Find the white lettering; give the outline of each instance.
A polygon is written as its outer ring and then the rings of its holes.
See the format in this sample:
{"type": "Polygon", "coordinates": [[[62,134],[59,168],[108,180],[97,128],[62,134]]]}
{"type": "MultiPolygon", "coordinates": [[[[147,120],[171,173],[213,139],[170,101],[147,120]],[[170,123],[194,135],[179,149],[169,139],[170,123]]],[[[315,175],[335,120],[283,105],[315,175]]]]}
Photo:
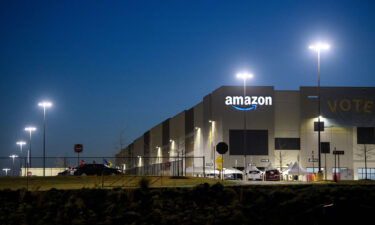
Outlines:
{"type": "Polygon", "coordinates": [[[241,96],[234,96],[233,99],[233,105],[243,105],[243,97],[241,96]]]}
{"type": "Polygon", "coordinates": [[[251,105],[251,97],[247,96],[245,98],[245,103],[243,104],[247,105],[251,105]]]}
{"type": "Polygon", "coordinates": [[[264,96],[263,98],[262,96],[258,98],[258,104],[260,105],[264,105],[265,101],[264,96]]]}
{"type": "Polygon", "coordinates": [[[272,98],[273,97],[267,96],[265,98],[265,104],[268,105],[272,105],[272,98]]]}
{"type": "Polygon", "coordinates": [[[225,99],[225,104],[228,105],[235,105],[239,106],[244,105],[250,106],[248,105],[272,105],[272,97],[270,96],[244,96],[246,97],[240,96],[226,96],[225,99]]]}
{"type": "Polygon", "coordinates": [[[252,105],[257,105],[258,104],[257,99],[259,97],[255,96],[252,96],[252,105]]]}
{"type": "Polygon", "coordinates": [[[225,102],[226,105],[233,105],[232,101],[232,97],[231,96],[227,96],[225,102]]]}

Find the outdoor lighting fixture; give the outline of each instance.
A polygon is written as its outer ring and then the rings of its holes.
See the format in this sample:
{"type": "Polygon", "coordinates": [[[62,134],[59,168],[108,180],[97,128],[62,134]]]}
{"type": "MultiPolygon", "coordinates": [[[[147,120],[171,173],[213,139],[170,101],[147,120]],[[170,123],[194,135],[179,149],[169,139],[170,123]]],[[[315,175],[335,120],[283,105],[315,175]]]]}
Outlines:
{"type": "Polygon", "coordinates": [[[46,150],[46,108],[50,108],[52,105],[52,103],[47,101],[43,101],[38,104],[38,106],[43,107],[43,176],[45,176],[45,168],[46,150]]]}
{"type": "Polygon", "coordinates": [[[1,170],[5,171],[5,176],[7,176],[8,172],[10,169],[8,168],[4,168],[1,170]]]}
{"type": "Polygon", "coordinates": [[[329,44],[318,42],[320,43],[313,44],[315,45],[310,45],[309,48],[310,49],[315,51],[328,50],[330,49],[330,45],[329,44]]]}
{"type": "Polygon", "coordinates": [[[18,155],[14,154],[13,154],[8,157],[12,158],[13,158],[13,159],[18,157],[18,155]]]}
{"type": "Polygon", "coordinates": [[[237,73],[236,77],[237,75],[237,78],[245,79],[244,80],[248,79],[253,78],[253,74],[245,72],[241,73],[237,73]]]}
{"type": "MultiPolygon", "coordinates": [[[[330,45],[325,43],[318,42],[318,43],[309,46],[309,50],[310,49],[316,52],[317,52],[317,87],[318,107],[318,155],[318,179],[321,179],[322,175],[321,164],[321,130],[320,126],[321,118],[321,104],[320,85],[320,54],[322,50],[328,50],[330,49],[330,45]]],[[[328,177],[324,178],[327,179],[327,178],[328,177]]]]}
{"type": "Polygon", "coordinates": [[[52,106],[52,103],[50,102],[45,101],[38,103],[38,106],[45,108],[48,108],[52,106]]]}
{"type": "MultiPolygon", "coordinates": [[[[244,168],[245,172],[246,171],[247,167],[246,150],[247,148],[246,137],[246,116],[246,112],[247,111],[243,110],[243,149],[244,168]]],[[[243,79],[243,97],[245,100],[246,96],[246,80],[254,77],[253,74],[248,73],[246,72],[242,72],[244,73],[239,73],[235,76],[237,76],[237,78],[243,79]]],[[[247,180],[247,176],[246,175],[242,178],[245,180],[247,180]]],[[[249,163],[252,163],[252,159],[251,157],[251,162],[249,163]]]]}
{"type": "Polygon", "coordinates": [[[14,154],[13,154],[8,157],[12,158],[12,170],[13,172],[12,172],[14,176],[14,171],[15,171],[14,168],[14,161],[16,157],[17,159],[18,155],[14,154]]]}
{"type": "Polygon", "coordinates": [[[32,132],[37,130],[36,129],[35,127],[27,127],[26,126],[25,131],[29,132],[29,148],[27,156],[28,161],[27,159],[27,162],[29,167],[31,167],[31,151],[32,132]]]}
{"type": "Polygon", "coordinates": [[[26,126],[25,131],[27,131],[31,132],[36,131],[36,128],[34,127],[27,127],[26,126]]]}
{"type": "Polygon", "coordinates": [[[20,146],[20,151],[22,154],[23,145],[24,145],[27,143],[23,141],[19,141],[15,143],[20,146]]]}

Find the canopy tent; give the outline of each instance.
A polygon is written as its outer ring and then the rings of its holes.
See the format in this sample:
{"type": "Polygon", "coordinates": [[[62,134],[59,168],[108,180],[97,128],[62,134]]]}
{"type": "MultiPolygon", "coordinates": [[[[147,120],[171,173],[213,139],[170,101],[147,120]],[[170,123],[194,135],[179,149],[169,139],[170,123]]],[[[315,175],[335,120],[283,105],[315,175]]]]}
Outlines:
{"type": "Polygon", "coordinates": [[[260,171],[255,165],[251,165],[248,171],[260,171]]]}
{"type": "Polygon", "coordinates": [[[269,163],[265,170],[267,171],[270,170],[278,170],[271,164],[273,163],[269,163]]]}
{"type": "Polygon", "coordinates": [[[282,172],[283,175],[288,175],[288,171],[293,167],[294,163],[290,162],[288,165],[287,169],[282,172]]]}
{"type": "Polygon", "coordinates": [[[305,175],[309,173],[304,169],[301,167],[300,166],[297,162],[295,162],[290,169],[286,170],[284,174],[291,175],[305,175]]]}

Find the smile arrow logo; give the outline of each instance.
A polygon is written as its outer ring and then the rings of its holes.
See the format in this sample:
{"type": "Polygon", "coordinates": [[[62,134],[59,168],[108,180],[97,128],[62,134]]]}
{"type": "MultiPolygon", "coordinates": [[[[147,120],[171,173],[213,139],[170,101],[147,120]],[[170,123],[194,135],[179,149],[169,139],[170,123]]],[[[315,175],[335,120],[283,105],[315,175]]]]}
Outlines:
{"type": "Polygon", "coordinates": [[[246,108],[242,108],[237,106],[232,105],[233,108],[237,110],[245,111],[254,110],[257,108],[257,105],[251,105],[251,106],[246,108]]]}

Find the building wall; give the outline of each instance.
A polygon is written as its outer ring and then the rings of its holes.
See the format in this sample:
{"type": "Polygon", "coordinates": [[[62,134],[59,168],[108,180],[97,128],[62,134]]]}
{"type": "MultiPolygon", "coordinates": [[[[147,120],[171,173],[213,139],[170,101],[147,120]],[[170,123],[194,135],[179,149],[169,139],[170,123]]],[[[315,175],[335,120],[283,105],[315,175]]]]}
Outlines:
{"type": "MultiPolygon", "coordinates": [[[[229,130],[244,130],[244,113],[246,117],[246,130],[267,130],[268,136],[268,154],[246,156],[246,162],[261,167],[266,167],[270,162],[275,166],[285,169],[289,163],[298,161],[303,168],[318,168],[318,162],[312,162],[318,158],[318,132],[314,131],[314,124],[317,120],[318,109],[317,91],[316,87],[301,87],[299,91],[275,91],[273,87],[267,86],[246,86],[246,95],[251,96],[272,96],[272,105],[266,106],[259,106],[256,110],[244,111],[239,111],[223,103],[227,95],[238,96],[243,96],[243,86],[223,86],[204,97],[202,101],[189,110],[184,111],[152,128],[147,135],[140,137],[119,154],[127,156],[143,156],[147,154],[152,157],[164,156],[163,163],[174,161],[178,155],[195,156],[204,156],[206,166],[217,166],[216,160],[218,156],[215,150],[216,144],[223,141],[229,144],[229,130]],[[275,138],[300,138],[300,149],[290,150],[292,149],[275,150],[275,138]],[[147,139],[149,134],[149,144],[145,145],[147,139]],[[149,146],[149,152],[144,150],[149,146]]],[[[333,150],[344,150],[345,154],[340,157],[340,167],[353,169],[355,178],[358,178],[358,168],[364,168],[363,157],[358,155],[363,152],[363,145],[357,145],[356,126],[342,126],[334,125],[330,118],[321,118],[325,125],[325,130],[321,132],[321,142],[330,142],[330,153],[321,155],[322,168],[327,171],[327,178],[331,179],[334,166],[334,159],[333,150]]],[[[243,155],[234,155],[229,151],[224,156],[224,167],[243,167],[245,164],[243,155]]],[[[200,157],[185,163],[184,167],[201,167],[205,164],[200,157]]],[[[368,160],[368,168],[375,168],[375,156],[368,160]]],[[[368,148],[373,148],[375,153],[375,145],[368,145],[368,148]]],[[[133,162],[136,167],[140,162],[133,162]]],[[[158,163],[155,160],[149,164],[158,163]]]]}
{"type": "Polygon", "coordinates": [[[144,160],[143,162],[144,152],[144,137],[142,136],[140,137],[134,141],[134,145],[133,156],[132,162],[131,162],[134,166],[135,167],[139,167],[144,166],[144,160]]]}
{"type": "MultiPolygon", "coordinates": [[[[301,138],[300,129],[300,95],[298,91],[276,91],[274,100],[275,99],[274,103],[275,111],[275,138],[301,138]]],[[[300,154],[301,150],[275,150],[275,160],[274,165],[286,169],[289,163],[296,162],[300,154]]]]}
{"type": "MultiPolygon", "coordinates": [[[[204,126],[203,111],[203,104],[202,102],[194,106],[194,124],[195,128],[194,141],[194,151],[193,155],[197,157],[204,157],[204,159],[208,159],[209,155],[209,151],[205,151],[205,140],[203,135],[203,131],[205,130],[204,126]]],[[[203,158],[195,158],[194,161],[194,166],[197,167],[203,167],[206,161],[207,160],[203,160],[203,158]]]]}
{"type": "MultiPolygon", "coordinates": [[[[246,156],[247,165],[250,163],[262,167],[267,166],[268,162],[261,162],[265,160],[273,161],[274,157],[274,146],[273,142],[274,134],[274,109],[273,105],[269,106],[261,106],[256,109],[258,110],[244,111],[240,111],[236,110],[231,107],[224,104],[226,96],[230,95],[237,96],[243,95],[243,87],[239,86],[226,86],[218,89],[212,93],[212,117],[215,122],[214,145],[221,141],[229,143],[229,132],[231,129],[238,130],[244,130],[244,112],[246,115],[246,130],[268,130],[268,155],[264,155],[246,156]]],[[[243,155],[231,155],[229,150],[224,156],[224,167],[236,166],[243,167],[245,161],[243,155]]],[[[252,86],[247,88],[246,93],[251,96],[261,95],[273,97],[274,93],[273,87],[256,87],[252,86]]],[[[247,143],[248,147],[252,143],[247,143]]]]}
{"type": "Polygon", "coordinates": [[[168,148],[165,148],[162,143],[162,130],[163,126],[161,122],[160,124],[159,124],[151,129],[150,132],[150,157],[157,157],[150,160],[152,161],[149,163],[160,163],[163,161],[162,156],[163,158],[163,153],[164,151],[168,151],[168,148]]]}
{"type": "Polygon", "coordinates": [[[171,144],[169,156],[172,157],[182,157],[185,153],[185,111],[183,111],[175,116],[175,117],[170,118],[170,128],[169,126],[170,132],[170,136],[171,144]]]}

